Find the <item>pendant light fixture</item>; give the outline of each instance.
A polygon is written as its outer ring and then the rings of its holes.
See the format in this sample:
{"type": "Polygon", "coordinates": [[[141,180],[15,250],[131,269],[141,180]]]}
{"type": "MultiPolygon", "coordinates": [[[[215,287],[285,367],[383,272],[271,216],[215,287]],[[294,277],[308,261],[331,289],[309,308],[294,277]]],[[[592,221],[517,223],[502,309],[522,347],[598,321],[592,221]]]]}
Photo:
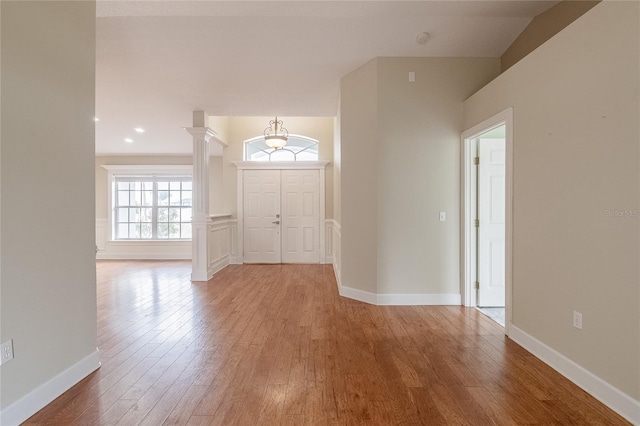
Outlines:
{"type": "Polygon", "coordinates": [[[286,146],[287,141],[288,137],[288,130],[283,127],[283,122],[276,117],[269,122],[269,126],[264,131],[264,138],[267,145],[272,148],[276,149],[280,149],[286,146]]]}

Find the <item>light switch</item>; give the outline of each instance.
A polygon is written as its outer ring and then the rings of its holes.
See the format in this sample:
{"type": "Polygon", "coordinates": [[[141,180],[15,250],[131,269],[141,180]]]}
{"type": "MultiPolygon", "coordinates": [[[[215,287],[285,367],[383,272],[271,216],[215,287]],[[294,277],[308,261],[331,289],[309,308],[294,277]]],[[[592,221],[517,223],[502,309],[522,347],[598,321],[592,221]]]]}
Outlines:
{"type": "Polygon", "coordinates": [[[409,72],[409,82],[415,82],[415,72],[409,72]]]}
{"type": "Polygon", "coordinates": [[[444,212],[439,212],[439,219],[441,222],[446,220],[446,213],[444,212]]]}

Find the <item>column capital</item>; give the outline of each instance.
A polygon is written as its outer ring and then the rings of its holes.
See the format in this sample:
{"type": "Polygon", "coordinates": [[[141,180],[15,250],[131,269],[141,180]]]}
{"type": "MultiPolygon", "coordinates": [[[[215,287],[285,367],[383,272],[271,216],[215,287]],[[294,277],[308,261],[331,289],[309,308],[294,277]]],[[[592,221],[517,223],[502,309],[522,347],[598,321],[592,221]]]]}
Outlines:
{"type": "Polygon", "coordinates": [[[214,130],[208,127],[185,127],[184,129],[188,132],[193,136],[203,136],[207,142],[208,141],[213,137],[214,137],[218,134],[214,130]]]}

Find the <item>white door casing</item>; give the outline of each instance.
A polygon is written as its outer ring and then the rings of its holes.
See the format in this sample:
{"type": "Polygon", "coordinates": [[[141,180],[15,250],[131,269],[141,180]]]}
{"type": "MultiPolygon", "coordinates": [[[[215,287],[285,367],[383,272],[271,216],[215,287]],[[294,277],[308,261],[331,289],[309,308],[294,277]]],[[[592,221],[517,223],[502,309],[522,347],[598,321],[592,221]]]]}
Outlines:
{"type": "Polygon", "coordinates": [[[477,293],[475,284],[477,280],[477,228],[473,225],[477,215],[477,175],[474,159],[477,155],[476,140],[486,133],[501,126],[505,126],[504,130],[505,142],[505,333],[508,337],[511,333],[512,321],[513,265],[513,175],[514,171],[513,158],[514,145],[513,108],[508,108],[464,131],[461,135],[461,228],[460,272],[462,297],[465,306],[470,307],[477,306],[477,293]]]}
{"type": "Polygon", "coordinates": [[[320,247],[319,243],[320,223],[319,170],[281,170],[282,204],[282,263],[320,263],[320,247]]]}
{"type": "Polygon", "coordinates": [[[281,263],[281,250],[280,215],[281,197],[280,170],[246,170],[244,176],[243,198],[244,202],[243,228],[244,240],[244,262],[249,263],[281,263]]]}
{"type": "Polygon", "coordinates": [[[478,235],[478,279],[479,285],[477,302],[478,306],[487,307],[500,307],[505,306],[505,139],[487,139],[479,138],[478,143],[479,160],[478,171],[478,218],[479,222],[478,235]]]}

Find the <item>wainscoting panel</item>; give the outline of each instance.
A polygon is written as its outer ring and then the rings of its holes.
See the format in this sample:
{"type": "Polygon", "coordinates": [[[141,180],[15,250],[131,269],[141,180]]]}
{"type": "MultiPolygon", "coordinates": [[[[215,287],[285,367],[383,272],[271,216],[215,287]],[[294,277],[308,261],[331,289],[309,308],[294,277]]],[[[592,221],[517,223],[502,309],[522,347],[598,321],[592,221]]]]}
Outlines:
{"type": "Polygon", "coordinates": [[[110,228],[108,219],[104,218],[96,218],[96,246],[97,248],[96,259],[151,260],[180,260],[191,259],[192,253],[192,245],[191,241],[110,241],[110,228]]]}
{"type": "Polygon", "coordinates": [[[108,237],[108,219],[104,218],[96,218],[96,249],[99,251],[106,251],[106,245],[108,237]]]}
{"type": "MultiPolygon", "coordinates": [[[[96,254],[96,259],[151,260],[186,260],[192,258],[192,241],[109,241],[108,219],[96,218],[96,245],[98,250],[96,254]]],[[[211,218],[208,224],[209,240],[208,244],[209,254],[209,271],[214,274],[228,264],[237,263],[237,221],[228,217],[222,218],[211,218]]]]}
{"type": "Polygon", "coordinates": [[[222,218],[211,218],[208,224],[208,274],[210,278],[216,273],[231,263],[232,258],[235,258],[233,251],[232,243],[235,229],[237,225],[237,221],[229,219],[227,216],[222,218]]]}
{"type": "Polygon", "coordinates": [[[104,250],[97,249],[96,259],[105,259],[152,260],[180,260],[191,259],[192,247],[192,241],[107,241],[104,250]]]}

